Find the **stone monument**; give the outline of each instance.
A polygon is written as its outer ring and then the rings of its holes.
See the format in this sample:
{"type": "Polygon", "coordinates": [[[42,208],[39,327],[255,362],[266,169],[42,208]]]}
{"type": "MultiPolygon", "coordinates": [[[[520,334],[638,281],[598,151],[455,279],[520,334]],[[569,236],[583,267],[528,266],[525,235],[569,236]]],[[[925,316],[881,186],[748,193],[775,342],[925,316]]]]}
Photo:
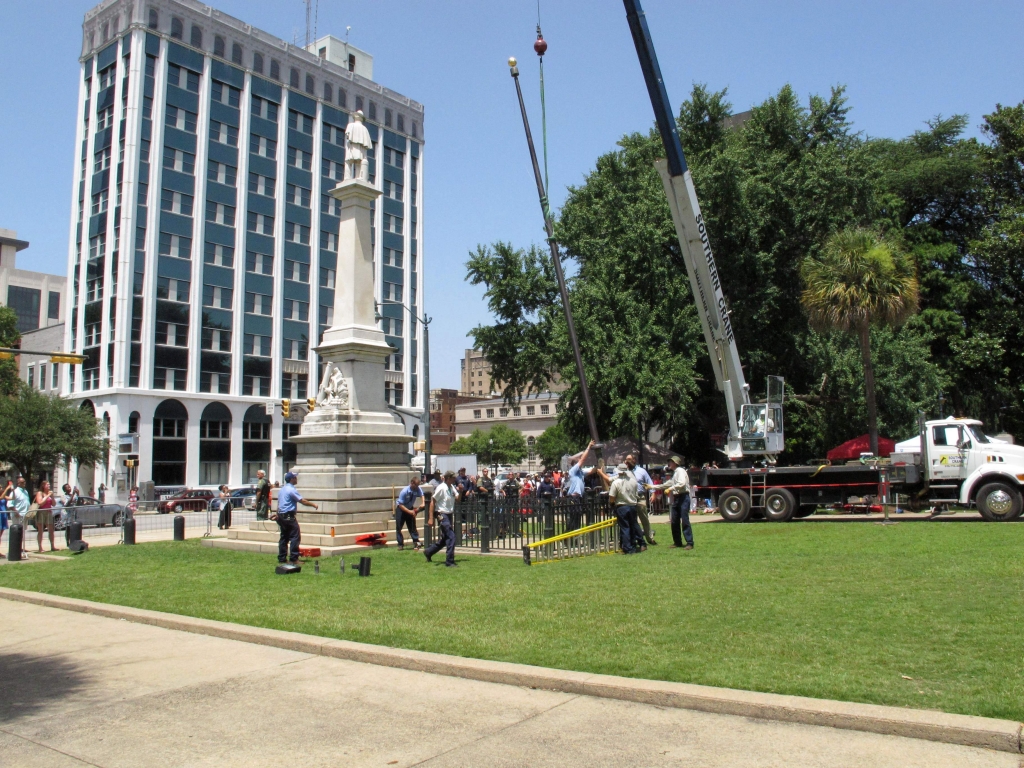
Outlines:
{"type": "MultiPolygon", "coordinates": [[[[368,150],[373,146],[361,112],[356,112],[346,130],[346,178],[328,193],[341,202],[334,321],[315,350],[325,362],[314,409],[305,417],[300,434],[291,438],[297,445],[297,463],[292,469],[299,474],[298,489],[304,497],[319,504],[319,511],[301,508],[297,516],[302,528],[302,547],[320,547],[323,555],[334,554],[354,544],[356,535],[385,531],[393,537],[393,497],[411,478],[409,445],[412,441],[400,417],[388,408],[385,398],[384,359],[393,352],[375,321],[373,254],[371,244],[371,205],[382,193],[368,182],[368,150]]],[[[229,540],[211,540],[211,545],[276,553],[278,527],[272,521],[257,521],[247,530],[229,531],[229,540]]]]}

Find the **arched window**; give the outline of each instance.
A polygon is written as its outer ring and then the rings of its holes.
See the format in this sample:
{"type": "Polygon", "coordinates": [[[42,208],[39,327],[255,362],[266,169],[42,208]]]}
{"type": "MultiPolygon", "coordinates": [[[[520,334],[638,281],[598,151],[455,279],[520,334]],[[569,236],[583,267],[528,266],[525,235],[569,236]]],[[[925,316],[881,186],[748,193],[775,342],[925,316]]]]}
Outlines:
{"type": "Polygon", "coordinates": [[[399,132],[405,132],[404,117],[400,112],[397,116],[397,123],[396,127],[399,132]]]}
{"type": "Polygon", "coordinates": [[[391,109],[387,108],[385,110],[385,117],[384,119],[385,123],[385,127],[392,127],[393,118],[391,109]]]}
{"type": "Polygon", "coordinates": [[[212,402],[203,411],[200,423],[200,485],[218,485],[229,483],[231,443],[231,413],[225,405],[219,402],[212,402]]]}
{"type": "Polygon", "coordinates": [[[418,138],[418,126],[416,122],[412,120],[411,127],[411,134],[413,138],[418,138]]]}
{"type": "Polygon", "coordinates": [[[158,29],[159,23],[159,15],[157,10],[151,7],[148,11],[148,24],[149,28],[154,29],[158,29]]]}
{"type": "Polygon", "coordinates": [[[347,108],[347,95],[344,89],[339,88],[338,93],[338,104],[343,108],[347,108]]]}
{"type": "Polygon", "coordinates": [[[130,413],[128,420],[128,432],[137,434],[139,430],[140,415],[136,410],[130,413]]]}
{"type": "Polygon", "coordinates": [[[355,98],[355,110],[359,111],[363,110],[364,106],[364,101],[363,96],[357,95],[355,98]]]}
{"type": "Polygon", "coordinates": [[[289,83],[290,87],[297,89],[300,87],[300,74],[298,70],[294,67],[290,69],[290,78],[289,83]]]}
{"type": "Polygon", "coordinates": [[[188,412],[178,400],[165,400],[157,406],[153,416],[152,479],[156,486],[181,486],[185,485],[187,448],[187,430],[188,412]]]}
{"type": "Polygon", "coordinates": [[[372,121],[377,121],[377,112],[376,105],[372,100],[369,103],[368,119],[372,121]]]}
{"type": "Polygon", "coordinates": [[[232,53],[231,58],[232,62],[236,64],[241,65],[243,61],[243,56],[242,49],[241,45],[237,43],[232,43],[232,53]]]}
{"type": "Polygon", "coordinates": [[[200,48],[202,47],[202,29],[195,25],[191,26],[190,43],[193,47],[200,48]]]}
{"type": "Polygon", "coordinates": [[[326,101],[332,101],[333,97],[332,86],[328,83],[325,82],[323,85],[323,99],[326,101]]]}
{"type": "Polygon", "coordinates": [[[270,68],[270,77],[275,80],[280,81],[280,65],[278,61],[274,59],[271,59],[270,68]]]}
{"type": "Polygon", "coordinates": [[[263,75],[264,63],[262,54],[257,52],[253,52],[253,70],[263,75]]]}
{"type": "Polygon", "coordinates": [[[183,38],[183,24],[180,18],[172,17],[171,26],[171,37],[175,39],[182,40],[183,38]]]}
{"type": "Polygon", "coordinates": [[[308,74],[305,77],[305,88],[306,92],[310,94],[314,94],[315,88],[314,79],[312,75],[308,74]]]}
{"type": "Polygon", "coordinates": [[[272,419],[266,412],[265,405],[253,405],[246,412],[243,419],[243,441],[242,445],[243,459],[243,483],[257,483],[256,472],[260,469],[269,472],[271,449],[271,435],[272,419]]]}
{"type": "MultiPolygon", "coordinates": [[[[214,39],[214,48],[213,52],[216,57],[225,58],[225,39],[217,34],[214,39]]],[[[196,30],[194,26],[192,30],[196,30]]]]}

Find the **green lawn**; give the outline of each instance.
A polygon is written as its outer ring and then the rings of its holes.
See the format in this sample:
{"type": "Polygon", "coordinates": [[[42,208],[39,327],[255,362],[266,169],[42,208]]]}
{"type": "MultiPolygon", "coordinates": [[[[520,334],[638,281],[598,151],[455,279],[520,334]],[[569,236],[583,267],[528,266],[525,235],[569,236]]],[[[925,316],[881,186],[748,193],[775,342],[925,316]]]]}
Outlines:
{"type": "Polygon", "coordinates": [[[321,561],[325,571],[316,578],[311,565],[296,577],[274,576],[275,558],[200,547],[197,541],[95,548],[69,562],[0,567],[0,585],[182,614],[413,649],[587,671],[920,708],[1024,720],[1024,524],[908,523],[887,527],[867,523],[796,523],[696,526],[697,550],[670,550],[667,527],[658,531],[662,544],[637,557],[609,556],[526,567],[519,559],[463,557],[457,570],[426,564],[420,553],[373,550],[373,577],[363,580],[351,571],[341,578],[336,559],[321,561]]]}

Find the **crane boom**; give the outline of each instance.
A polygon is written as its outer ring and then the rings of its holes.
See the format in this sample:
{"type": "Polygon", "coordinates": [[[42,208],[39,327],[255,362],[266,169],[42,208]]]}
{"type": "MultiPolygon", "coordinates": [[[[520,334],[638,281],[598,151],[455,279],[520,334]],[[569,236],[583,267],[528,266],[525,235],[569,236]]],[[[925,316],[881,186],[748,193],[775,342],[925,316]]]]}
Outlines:
{"type": "MultiPolygon", "coordinates": [[[[749,415],[744,407],[750,404],[749,386],[744,379],[739,353],[708,234],[679,138],[676,123],[644,13],[638,0],[623,0],[629,24],[667,157],[655,163],[663,183],[718,387],[726,399],[729,427],[727,454],[730,459],[740,459],[746,454],[775,454],[782,448],[781,394],[777,394],[778,402],[777,417],[765,413],[762,406],[749,406],[760,409],[761,429],[759,434],[754,428],[757,417],[753,409],[749,415]],[[765,421],[777,429],[777,439],[771,439],[765,433],[765,421]]],[[[769,403],[774,399],[769,391],[769,403]]]]}

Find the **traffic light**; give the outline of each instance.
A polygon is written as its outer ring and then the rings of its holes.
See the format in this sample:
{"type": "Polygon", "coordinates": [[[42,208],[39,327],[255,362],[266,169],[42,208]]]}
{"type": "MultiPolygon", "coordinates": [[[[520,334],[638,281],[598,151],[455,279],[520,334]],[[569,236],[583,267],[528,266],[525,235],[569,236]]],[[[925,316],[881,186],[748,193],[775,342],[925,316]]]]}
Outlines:
{"type": "Polygon", "coordinates": [[[313,412],[315,408],[316,402],[316,398],[307,398],[307,404],[309,412],[313,412]]]}
{"type": "Polygon", "coordinates": [[[281,401],[282,417],[285,418],[289,418],[290,414],[290,399],[284,399],[281,401]]]}

